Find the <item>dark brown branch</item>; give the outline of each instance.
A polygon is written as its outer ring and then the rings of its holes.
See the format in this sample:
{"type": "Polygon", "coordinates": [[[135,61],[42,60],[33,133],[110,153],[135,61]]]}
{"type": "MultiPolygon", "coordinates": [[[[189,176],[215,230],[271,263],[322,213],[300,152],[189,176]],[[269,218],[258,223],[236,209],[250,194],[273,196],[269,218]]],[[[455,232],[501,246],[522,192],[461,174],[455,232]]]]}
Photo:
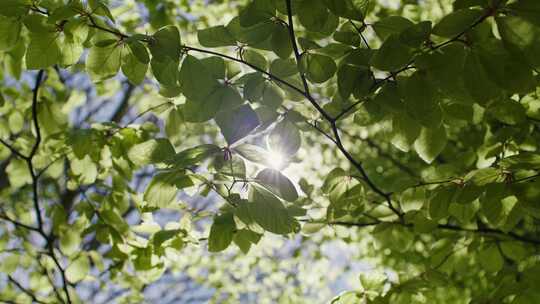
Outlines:
{"type": "Polygon", "coordinates": [[[34,293],[24,287],[10,275],[8,275],[8,280],[12,283],[25,294],[29,296],[32,300],[34,303],[45,304],[45,302],[39,300],[34,293]]]}
{"type": "Polygon", "coordinates": [[[53,260],[60,273],[63,283],[63,287],[68,304],[72,304],[68,289],[68,285],[65,273],[65,271],[60,264],[54,252],[53,242],[52,241],[54,236],[48,237],[44,230],[43,219],[41,213],[39,201],[38,180],[38,176],[34,169],[32,161],[38,150],[42,139],[41,136],[41,131],[38,119],[38,103],[39,89],[44,76],[44,70],[40,70],[36,77],[36,82],[33,90],[32,109],[32,120],[36,134],[36,138],[34,144],[30,153],[26,160],[32,179],[32,186],[34,207],[37,218],[39,232],[45,239],[47,248],[49,255],[53,260]]]}
{"type": "Polygon", "coordinates": [[[236,58],[228,55],[212,51],[189,46],[183,46],[184,50],[189,51],[194,51],[208,54],[217,56],[236,62],[240,63],[249,67],[256,71],[261,73],[273,80],[282,84],[297,92],[305,97],[309,99],[306,92],[290,83],[260,68],[241,59],[236,58]]]}
{"type": "MultiPolygon", "coordinates": [[[[492,228],[485,227],[481,227],[477,229],[471,229],[453,225],[449,224],[438,224],[436,228],[443,230],[448,230],[457,232],[461,232],[477,234],[490,235],[495,235],[512,239],[518,241],[538,246],[540,246],[540,240],[521,235],[514,232],[507,232],[500,230],[492,228]]],[[[377,221],[365,223],[361,222],[352,222],[336,221],[334,222],[329,222],[328,225],[339,225],[349,227],[366,227],[373,226],[379,224],[391,224],[398,225],[409,228],[413,228],[415,226],[410,223],[398,222],[392,221],[394,222],[377,221]]]]}
{"type": "Polygon", "coordinates": [[[129,36],[120,32],[116,30],[111,29],[98,25],[97,23],[92,16],[92,15],[85,12],[79,12],[82,16],[86,16],[90,22],[90,25],[88,26],[107,32],[116,36],[122,39],[129,38],[129,36]]]}
{"type": "MultiPolygon", "coordinates": [[[[336,119],[332,117],[322,109],[318,103],[314,99],[309,92],[309,87],[304,75],[301,74],[305,90],[304,95],[321,115],[331,124],[334,137],[334,142],[339,150],[360,173],[365,181],[372,190],[386,199],[391,210],[401,218],[401,213],[392,205],[391,201],[390,194],[384,192],[373,183],[367,174],[361,163],[356,160],[347,150],[342,143],[336,123],[336,119]]],[[[297,47],[293,21],[291,0],[285,0],[286,2],[289,26],[289,32],[293,49],[298,65],[300,64],[300,54],[297,47]]]]}
{"type": "Polygon", "coordinates": [[[38,228],[27,225],[20,222],[16,220],[9,218],[6,214],[2,213],[0,213],[0,219],[2,219],[9,222],[15,226],[18,227],[32,231],[40,233],[41,232],[38,228]]]}
{"type": "Polygon", "coordinates": [[[11,145],[2,139],[0,139],[0,143],[1,143],[6,147],[15,155],[24,160],[25,160],[28,158],[25,156],[17,150],[11,145]]]}
{"type": "Polygon", "coordinates": [[[135,86],[128,82],[122,99],[119,105],[114,113],[110,119],[110,121],[114,122],[119,123],[125,115],[127,111],[129,108],[129,101],[135,88],[135,86]]]}
{"type": "Polygon", "coordinates": [[[38,223],[38,228],[44,236],[43,220],[40,209],[39,201],[38,186],[38,178],[34,169],[32,162],[33,158],[36,154],[38,150],[39,146],[41,142],[41,131],[38,120],[38,101],[39,89],[43,79],[44,75],[44,70],[40,70],[36,77],[35,85],[33,90],[32,109],[32,119],[34,127],[36,134],[36,138],[33,146],[30,153],[26,159],[27,165],[31,175],[32,179],[32,183],[33,197],[34,207],[38,223]]]}
{"type": "Polygon", "coordinates": [[[309,86],[306,79],[305,75],[300,71],[300,67],[301,55],[298,48],[294,28],[294,24],[292,14],[292,9],[291,0],[284,0],[286,1],[288,20],[288,24],[289,34],[293,50],[300,75],[304,88],[304,95],[320,114],[328,121],[332,121],[333,119],[317,102],[310,94],[309,86]]]}
{"type": "Polygon", "coordinates": [[[468,27],[450,39],[440,44],[433,47],[432,50],[436,50],[455,41],[456,41],[463,35],[481,23],[489,17],[493,15],[495,11],[495,9],[490,8],[486,10],[486,11],[481,17],[468,27]]]}
{"type": "Polygon", "coordinates": [[[458,226],[447,224],[439,224],[437,228],[448,230],[465,232],[485,234],[493,234],[508,237],[519,241],[536,245],[540,245],[540,240],[531,238],[524,236],[518,234],[513,232],[505,232],[501,230],[490,228],[485,227],[476,229],[469,229],[458,226]]]}

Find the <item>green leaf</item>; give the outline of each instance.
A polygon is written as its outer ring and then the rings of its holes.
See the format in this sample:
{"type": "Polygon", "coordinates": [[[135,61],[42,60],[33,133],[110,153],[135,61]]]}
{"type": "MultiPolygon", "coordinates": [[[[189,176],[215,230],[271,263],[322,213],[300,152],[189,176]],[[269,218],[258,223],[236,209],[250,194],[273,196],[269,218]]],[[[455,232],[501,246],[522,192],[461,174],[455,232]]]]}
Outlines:
{"type": "Polygon", "coordinates": [[[221,131],[227,142],[230,145],[245,137],[251,133],[260,123],[259,119],[255,111],[248,105],[242,105],[242,106],[226,111],[220,112],[215,118],[217,125],[220,127],[221,131]]]}
{"type": "Polygon", "coordinates": [[[408,27],[401,31],[399,35],[401,42],[406,45],[413,48],[417,48],[422,46],[422,44],[428,40],[431,33],[432,27],[431,21],[423,21],[416,24],[408,27]]]}
{"type": "Polygon", "coordinates": [[[72,283],[76,283],[84,279],[87,275],[90,269],[90,265],[88,257],[84,254],[81,254],[78,258],[72,261],[70,265],[66,269],[65,274],[68,281],[72,283]]]}
{"type": "Polygon", "coordinates": [[[250,194],[250,203],[247,203],[249,213],[253,220],[265,230],[277,234],[287,234],[293,232],[297,227],[297,223],[288,213],[284,205],[271,193],[258,187],[252,187],[250,194]]]}
{"type": "Polygon", "coordinates": [[[242,54],[242,58],[248,63],[257,67],[262,70],[266,70],[267,64],[266,58],[264,56],[257,52],[252,50],[245,50],[242,54]]]}
{"type": "Polygon", "coordinates": [[[234,36],[236,40],[242,43],[255,47],[265,42],[270,42],[266,40],[269,40],[275,28],[275,24],[273,22],[269,21],[258,23],[252,26],[244,26],[240,25],[240,21],[238,17],[234,17],[226,27],[229,32],[234,36]]]}
{"type": "Polygon", "coordinates": [[[499,178],[502,172],[498,169],[489,167],[485,168],[474,170],[468,173],[464,178],[465,182],[470,182],[477,186],[484,186],[488,184],[496,182],[499,178]]]}
{"type": "Polygon", "coordinates": [[[435,90],[429,81],[425,76],[417,72],[407,79],[402,80],[402,91],[407,111],[411,117],[427,128],[438,128],[442,121],[442,112],[439,103],[438,97],[435,90]]]}
{"type": "Polygon", "coordinates": [[[61,58],[60,63],[65,66],[75,65],[79,60],[84,51],[83,42],[73,35],[66,34],[62,43],[61,58]]]}
{"type": "Polygon", "coordinates": [[[139,166],[164,162],[171,159],[175,154],[174,148],[168,139],[164,138],[158,138],[156,139],[152,139],[134,146],[128,151],[128,156],[132,162],[139,166]]]}
{"type": "Polygon", "coordinates": [[[502,251],[504,255],[517,262],[521,261],[527,257],[528,251],[525,245],[518,241],[514,242],[502,242],[500,243],[501,251],[502,251]]]}
{"type": "Polygon", "coordinates": [[[371,64],[376,68],[383,71],[393,71],[403,67],[408,64],[412,57],[412,49],[407,46],[400,41],[399,35],[393,34],[387,38],[381,46],[374,54],[371,60],[371,64]]]}
{"type": "Polygon", "coordinates": [[[181,52],[181,41],[179,32],[177,26],[165,26],[160,29],[150,37],[150,43],[148,44],[151,54],[152,54],[151,65],[153,73],[156,78],[161,84],[170,88],[173,88],[177,86],[178,65],[180,60],[181,52]]]}
{"type": "Polygon", "coordinates": [[[0,16],[0,51],[8,51],[14,48],[20,38],[20,34],[21,32],[22,26],[21,22],[13,18],[11,18],[0,16]]]}
{"type": "Polygon", "coordinates": [[[484,68],[481,63],[478,56],[478,51],[473,50],[467,54],[464,64],[464,69],[463,73],[465,86],[472,98],[479,104],[484,105],[501,94],[500,88],[493,83],[488,77],[488,73],[484,68]]]}
{"type": "Polygon", "coordinates": [[[267,83],[264,87],[262,99],[262,103],[266,106],[273,109],[278,109],[281,105],[283,103],[283,99],[284,99],[282,91],[276,86],[271,83],[267,83]]]}
{"type": "Polygon", "coordinates": [[[374,23],[373,26],[374,31],[381,40],[384,40],[393,34],[398,34],[402,32],[406,29],[411,27],[415,24],[408,19],[400,16],[390,16],[374,23]]]}
{"type": "Polygon", "coordinates": [[[329,17],[329,13],[327,9],[322,0],[305,0],[301,2],[298,8],[297,13],[300,22],[307,30],[317,32],[323,30],[324,25],[329,17]]]}
{"type": "Polygon", "coordinates": [[[10,185],[14,188],[18,188],[27,184],[32,184],[32,177],[26,166],[25,162],[21,159],[15,159],[10,161],[6,168],[6,173],[8,177],[10,185]]]}
{"type": "Polygon", "coordinates": [[[216,155],[213,162],[214,168],[221,174],[237,177],[245,179],[246,175],[246,165],[243,159],[238,156],[239,155],[226,156],[222,153],[216,155]]]}
{"type": "Polygon", "coordinates": [[[251,26],[263,22],[267,21],[275,15],[275,8],[274,4],[272,0],[252,0],[240,13],[240,22],[242,26],[251,26]]]}
{"type": "Polygon", "coordinates": [[[470,28],[477,21],[481,18],[483,11],[478,9],[462,9],[453,12],[447,15],[436,24],[433,29],[433,34],[443,37],[452,38],[457,35],[465,31],[470,28]]]}
{"type": "Polygon", "coordinates": [[[354,115],[354,123],[360,126],[368,126],[376,123],[381,121],[385,116],[385,114],[380,106],[373,101],[368,100],[356,107],[356,111],[354,115]]]}
{"type": "Polygon", "coordinates": [[[405,105],[402,100],[397,85],[392,83],[386,83],[377,94],[374,98],[373,102],[379,105],[384,111],[388,113],[392,113],[395,115],[401,115],[405,110],[405,105]]]}
{"type": "Polygon", "coordinates": [[[254,244],[258,243],[261,237],[261,235],[249,230],[245,229],[241,229],[236,232],[233,239],[234,242],[240,249],[244,254],[247,254],[252,244],[254,244]]]}
{"type": "Polygon", "coordinates": [[[209,236],[208,241],[208,250],[211,252],[217,252],[225,250],[229,246],[233,239],[234,234],[236,229],[235,223],[233,218],[233,214],[227,213],[214,217],[214,221],[211,227],[209,236]]]}
{"type": "Polygon", "coordinates": [[[504,262],[503,258],[501,254],[497,245],[493,244],[485,247],[479,252],[478,256],[480,265],[482,265],[487,272],[495,273],[501,270],[503,266],[504,262]]]}
{"type": "Polygon", "coordinates": [[[359,293],[352,291],[346,291],[348,292],[344,292],[332,299],[330,303],[333,304],[352,304],[361,302],[363,298],[362,297],[359,293]]]}
{"type": "Polygon", "coordinates": [[[507,7],[511,13],[513,13],[528,20],[538,26],[540,26],[540,20],[539,22],[540,14],[540,3],[535,0],[520,0],[509,4],[507,7]]]}
{"type": "Polygon", "coordinates": [[[502,201],[505,197],[509,195],[507,187],[502,183],[494,183],[486,185],[484,194],[480,198],[481,210],[486,219],[491,225],[496,226],[504,219],[506,215],[504,209],[502,201]]]}
{"type": "Polygon", "coordinates": [[[277,24],[275,25],[271,40],[271,45],[272,49],[276,55],[283,59],[289,58],[293,51],[288,29],[287,27],[281,24],[277,24]]]}
{"type": "Polygon", "coordinates": [[[339,68],[337,72],[338,88],[340,95],[344,100],[348,99],[350,95],[354,93],[355,97],[359,98],[367,95],[374,85],[374,80],[371,72],[368,68],[355,66],[350,64],[342,64],[339,68]]]}
{"type": "Polygon", "coordinates": [[[29,0],[3,0],[2,5],[2,10],[0,10],[0,15],[3,15],[9,17],[16,17],[24,15],[29,11],[30,5],[31,4],[29,0]]]}
{"type": "Polygon", "coordinates": [[[150,40],[149,47],[151,53],[154,59],[162,62],[169,61],[178,62],[181,54],[181,43],[180,34],[177,26],[169,25],[161,28],[152,35],[150,40]]]}
{"type": "Polygon", "coordinates": [[[263,148],[255,145],[247,144],[243,144],[233,148],[233,150],[245,159],[251,162],[264,165],[271,166],[270,160],[271,158],[269,152],[263,148]]]}
{"type": "Polygon", "coordinates": [[[509,51],[513,52],[519,56],[524,56],[531,66],[536,68],[540,67],[540,59],[537,55],[540,51],[540,27],[533,24],[522,18],[513,16],[508,16],[506,17],[502,17],[496,18],[498,29],[502,39],[509,51]]]}
{"type": "Polygon", "coordinates": [[[177,153],[175,157],[169,162],[177,168],[187,168],[197,164],[211,157],[217,153],[221,151],[221,150],[218,146],[210,144],[205,144],[190,148],[177,153]]]}
{"type": "Polygon", "coordinates": [[[512,93],[528,93],[535,85],[535,80],[532,71],[523,60],[513,57],[503,46],[502,42],[496,39],[491,39],[479,45],[479,59],[486,72],[488,77],[497,85],[507,90],[512,93]]]}
{"type": "Polygon", "coordinates": [[[219,86],[213,90],[209,96],[200,100],[193,100],[191,99],[186,102],[184,109],[185,120],[189,122],[204,122],[214,118],[219,111],[223,110],[225,111],[240,106],[244,101],[236,89],[230,86],[219,86]]]}
{"type": "Polygon", "coordinates": [[[110,45],[105,47],[100,47],[94,46],[90,48],[88,56],[86,60],[86,67],[88,72],[94,81],[100,81],[115,76],[118,72],[120,68],[122,61],[121,59],[122,55],[122,48],[118,43],[114,43],[110,45]]]}
{"type": "Polygon", "coordinates": [[[447,141],[446,131],[444,126],[441,126],[435,129],[429,128],[422,128],[419,138],[415,141],[414,146],[416,151],[420,157],[427,163],[431,163],[443,150],[446,145],[447,141]]]}
{"type": "Polygon", "coordinates": [[[463,72],[465,62],[466,50],[462,43],[451,43],[430,54],[424,54],[416,58],[415,62],[418,67],[425,71],[430,82],[444,94],[450,97],[457,102],[466,103],[470,103],[470,94],[466,91],[463,72]]]}
{"type": "Polygon", "coordinates": [[[391,142],[395,147],[404,152],[408,152],[410,148],[418,137],[420,135],[421,127],[415,120],[405,113],[401,114],[393,115],[392,124],[392,133],[391,142]]]}
{"type": "Polygon", "coordinates": [[[428,202],[428,213],[430,218],[434,220],[439,220],[449,215],[448,210],[449,206],[452,201],[453,196],[455,192],[455,187],[449,186],[440,186],[433,191],[429,197],[428,202]]]}
{"type": "Polygon", "coordinates": [[[498,120],[502,122],[511,125],[519,124],[527,120],[526,114],[526,110],[519,102],[509,99],[503,99],[492,103],[489,106],[488,111],[498,120]]]}
{"type": "Polygon", "coordinates": [[[324,55],[316,54],[304,53],[301,60],[301,64],[306,75],[309,80],[314,83],[323,83],[330,79],[335,73],[337,69],[336,64],[333,59],[329,57],[324,55]]]}
{"type": "Polygon", "coordinates": [[[30,39],[30,43],[27,50],[26,55],[26,64],[28,69],[43,69],[53,65],[59,63],[61,59],[61,51],[57,39],[59,34],[49,33],[43,33],[39,34],[31,34],[30,39]]]}
{"type": "Polygon", "coordinates": [[[333,39],[344,44],[345,44],[353,46],[359,46],[361,42],[361,38],[359,34],[355,28],[351,23],[347,22],[342,25],[333,35],[333,39]]]}
{"type": "Polygon", "coordinates": [[[357,0],[322,0],[326,6],[331,12],[337,16],[359,21],[363,20],[367,11],[367,6],[369,5],[369,1],[357,0]]]}
{"type": "Polygon", "coordinates": [[[287,201],[293,202],[298,199],[298,195],[295,187],[293,183],[284,175],[280,172],[274,169],[266,168],[259,172],[256,177],[257,182],[273,193],[287,201]]]}
{"type": "Polygon", "coordinates": [[[283,78],[284,78],[295,75],[298,71],[297,65],[294,59],[278,59],[280,58],[273,60],[270,66],[270,73],[278,77],[283,78]]]}
{"type": "Polygon", "coordinates": [[[298,129],[292,122],[287,119],[284,119],[276,125],[272,131],[267,138],[268,146],[270,149],[285,156],[291,156],[295,154],[300,148],[302,140],[301,135],[298,129]]]}
{"type": "Polygon", "coordinates": [[[519,154],[510,156],[505,158],[500,161],[500,165],[504,168],[513,169],[540,169],[540,154],[531,152],[527,152],[521,151],[519,154]]]}
{"type": "Polygon", "coordinates": [[[182,88],[182,93],[189,99],[196,101],[201,101],[211,95],[218,86],[219,84],[212,74],[200,60],[190,55],[188,55],[183,61],[179,76],[180,84],[182,88]]]}
{"type": "Polygon", "coordinates": [[[80,247],[81,241],[81,237],[80,232],[72,229],[66,229],[61,231],[60,238],[60,248],[63,254],[67,255],[65,256],[70,256],[78,251],[80,247]]]}
{"type": "Polygon", "coordinates": [[[200,61],[206,68],[214,78],[219,79],[225,79],[226,77],[226,71],[227,67],[225,62],[223,58],[216,56],[210,56],[212,57],[207,57],[200,60],[200,61]]]}
{"type": "Polygon", "coordinates": [[[148,68],[148,64],[150,60],[148,53],[146,49],[143,44],[137,41],[132,41],[127,44],[127,47],[124,47],[123,52],[122,58],[123,62],[121,67],[122,71],[126,76],[131,83],[135,85],[142,83],[146,74],[148,68]]]}
{"type": "Polygon", "coordinates": [[[144,199],[151,207],[166,208],[175,200],[178,189],[189,187],[193,185],[192,179],[183,172],[164,172],[156,175],[149,184],[144,194],[144,199]]]}
{"type": "Polygon", "coordinates": [[[229,31],[225,26],[217,26],[206,28],[207,29],[198,30],[197,34],[199,42],[202,46],[207,47],[215,47],[232,46],[236,45],[236,41],[229,31]]]}
{"type": "MultiPolygon", "coordinates": [[[[160,60],[153,56],[150,63],[152,71],[157,81],[172,92],[179,91],[178,86],[178,78],[180,77],[178,71],[178,66],[179,62],[171,59],[160,60]]],[[[178,95],[175,92],[174,96],[178,95]]]]}
{"type": "Polygon", "coordinates": [[[244,98],[252,102],[259,102],[263,96],[264,90],[266,86],[266,82],[264,78],[261,73],[255,72],[256,73],[245,74],[239,81],[244,82],[244,91],[243,89],[244,98]]]}
{"type": "Polygon", "coordinates": [[[75,158],[71,162],[71,169],[74,175],[78,176],[78,179],[81,184],[90,184],[94,183],[97,177],[98,173],[98,169],[95,163],[88,154],[84,158],[80,159],[75,158]]]}

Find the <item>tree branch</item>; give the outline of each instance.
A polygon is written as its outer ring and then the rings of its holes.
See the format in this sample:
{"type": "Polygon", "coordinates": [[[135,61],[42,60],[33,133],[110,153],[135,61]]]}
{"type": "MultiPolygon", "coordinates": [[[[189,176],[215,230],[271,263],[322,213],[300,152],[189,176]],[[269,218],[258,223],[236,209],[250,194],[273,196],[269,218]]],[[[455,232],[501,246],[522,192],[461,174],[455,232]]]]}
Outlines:
{"type": "Polygon", "coordinates": [[[15,155],[23,159],[23,160],[27,160],[28,157],[25,156],[17,150],[11,145],[2,139],[0,139],[0,143],[1,143],[6,147],[15,155]]]}
{"type": "Polygon", "coordinates": [[[44,74],[44,70],[40,70],[36,76],[35,85],[33,90],[32,109],[32,119],[34,127],[36,134],[36,138],[33,146],[31,151],[29,155],[26,159],[27,165],[31,175],[32,179],[32,183],[33,197],[34,207],[38,223],[38,228],[44,235],[43,223],[43,219],[41,213],[39,204],[38,187],[38,179],[33,167],[32,161],[34,156],[36,155],[38,149],[41,142],[41,132],[38,120],[38,99],[39,89],[43,79],[44,74]]]}
{"type": "Polygon", "coordinates": [[[136,87],[129,82],[128,82],[122,99],[119,105],[116,110],[111,117],[109,120],[114,122],[119,123],[124,116],[127,111],[129,107],[129,101],[135,88],[136,87]]]}
{"type": "Polygon", "coordinates": [[[34,293],[24,287],[10,275],[8,275],[8,280],[12,283],[25,294],[29,296],[32,300],[33,302],[41,304],[45,304],[45,302],[39,300],[34,293]]]}
{"type": "Polygon", "coordinates": [[[12,219],[5,214],[4,213],[0,213],[0,219],[6,220],[7,221],[13,224],[14,226],[26,229],[30,231],[38,232],[39,233],[41,232],[38,228],[27,225],[20,222],[16,220],[12,219]]]}
{"type": "Polygon", "coordinates": [[[333,119],[317,102],[310,94],[309,86],[306,79],[305,75],[300,71],[300,67],[301,55],[298,48],[295,35],[293,18],[292,15],[292,9],[291,0],[285,0],[287,8],[288,22],[289,35],[290,37],[293,50],[296,60],[297,65],[304,88],[304,95],[320,114],[328,121],[332,121],[333,119]]]}

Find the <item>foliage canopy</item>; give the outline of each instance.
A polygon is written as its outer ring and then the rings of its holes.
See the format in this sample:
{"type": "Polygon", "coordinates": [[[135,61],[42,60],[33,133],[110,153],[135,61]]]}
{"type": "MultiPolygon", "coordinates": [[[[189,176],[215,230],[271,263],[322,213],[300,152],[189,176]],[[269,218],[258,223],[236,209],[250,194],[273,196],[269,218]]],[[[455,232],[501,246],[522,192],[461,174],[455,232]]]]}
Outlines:
{"type": "Polygon", "coordinates": [[[367,0],[233,0],[211,1],[1,0],[0,21],[0,301],[15,303],[150,302],[182,301],[164,296],[169,290],[147,291],[169,274],[179,273],[203,287],[209,294],[200,301],[280,303],[540,303],[540,177],[540,0],[373,1],[367,0]],[[341,278],[332,269],[354,272],[349,282],[329,291],[328,285],[341,278]],[[329,257],[327,245],[345,260],[345,267],[329,257]],[[368,261],[368,272],[352,267],[359,261],[368,261]]]}

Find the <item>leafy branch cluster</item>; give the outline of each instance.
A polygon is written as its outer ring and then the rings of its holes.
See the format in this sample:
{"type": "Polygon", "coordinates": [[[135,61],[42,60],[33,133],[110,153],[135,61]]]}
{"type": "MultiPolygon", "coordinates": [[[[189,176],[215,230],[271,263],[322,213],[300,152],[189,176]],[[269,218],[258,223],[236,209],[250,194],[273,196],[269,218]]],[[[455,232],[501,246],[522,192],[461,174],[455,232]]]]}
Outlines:
{"type": "Polygon", "coordinates": [[[335,226],[367,228],[382,262],[399,272],[414,264],[415,272],[402,274],[401,283],[392,282],[384,275],[360,279],[360,289],[335,297],[334,303],[360,300],[407,304],[418,297],[434,297],[447,280],[466,290],[469,300],[521,303],[539,297],[533,283],[520,277],[539,275],[537,263],[540,186],[540,157],[538,153],[539,87],[540,4],[533,0],[454,1],[451,11],[437,21],[413,21],[396,13],[385,16],[386,10],[369,1],[337,0],[250,0],[227,25],[216,25],[197,30],[198,45],[184,42],[195,39],[174,24],[159,24],[160,8],[150,6],[152,34],[140,34],[132,24],[117,21],[106,1],[43,1],[7,0],[0,17],[0,47],[7,80],[35,74],[30,104],[24,92],[1,88],[3,124],[0,133],[2,168],[8,178],[1,181],[3,201],[0,209],[6,258],[6,302],[79,303],[78,285],[92,275],[131,283],[136,301],[147,286],[166,272],[170,255],[207,242],[209,252],[221,252],[234,243],[245,254],[269,233],[284,235],[320,233],[335,226]],[[125,76],[120,103],[105,123],[89,123],[102,106],[83,114],[77,125],[66,115],[76,94],[75,72],[88,75],[99,89],[106,91],[109,80],[125,76]],[[329,155],[330,168],[316,177],[304,175],[296,183],[287,177],[285,168],[300,163],[317,168],[303,152],[317,149],[329,155]],[[31,269],[51,291],[38,293],[19,281],[12,273],[19,268],[31,269]],[[178,202],[180,191],[223,201],[223,205],[194,207],[178,202]],[[161,226],[153,219],[153,213],[164,209],[182,210],[182,220],[161,226]],[[133,97],[148,94],[153,98],[138,115],[129,117],[133,97]],[[462,266],[466,254],[472,254],[474,273],[467,273],[462,266]],[[208,235],[201,235],[197,225],[211,219],[208,235]],[[18,259],[24,256],[34,258],[26,267],[18,259]],[[165,125],[158,123],[147,113],[162,117],[165,125]],[[130,215],[137,216],[137,227],[129,223],[130,215]],[[499,286],[491,281],[496,276],[505,282],[499,286]],[[179,131],[184,124],[194,128],[179,131]],[[26,249],[34,244],[41,250],[26,249]],[[473,284],[481,279],[482,288],[473,284]]]}

